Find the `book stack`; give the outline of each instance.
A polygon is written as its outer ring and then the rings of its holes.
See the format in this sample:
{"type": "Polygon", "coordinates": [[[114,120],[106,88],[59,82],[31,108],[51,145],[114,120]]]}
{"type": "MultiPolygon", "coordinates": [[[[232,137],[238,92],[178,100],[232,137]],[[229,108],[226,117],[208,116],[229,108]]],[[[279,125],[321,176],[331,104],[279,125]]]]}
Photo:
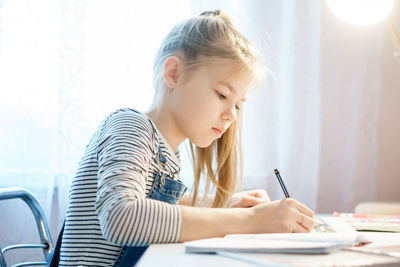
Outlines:
{"type": "Polygon", "coordinates": [[[380,215],[366,214],[348,213],[344,213],[334,212],[332,217],[340,218],[346,222],[356,230],[359,231],[371,231],[392,232],[400,232],[400,215],[380,215]]]}

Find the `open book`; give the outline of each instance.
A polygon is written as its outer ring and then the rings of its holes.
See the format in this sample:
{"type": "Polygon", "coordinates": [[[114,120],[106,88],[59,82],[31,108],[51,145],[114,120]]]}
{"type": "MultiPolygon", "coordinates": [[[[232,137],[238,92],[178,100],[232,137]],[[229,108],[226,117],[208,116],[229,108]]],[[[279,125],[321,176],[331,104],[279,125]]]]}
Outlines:
{"type": "Polygon", "coordinates": [[[366,214],[344,213],[334,212],[332,217],[337,217],[342,219],[345,221],[355,229],[359,231],[379,231],[396,232],[400,232],[400,215],[380,215],[366,214]]]}
{"type": "Polygon", "coordinates": [[[223,238],[212,238],[185,242],[185,252],[192,253],[215,253],[219,251],[242,252],[261,252],[298,253],[327,253],[356,245],[356,244],[369,242],[363,236],[339,218],[327,217],[320,218],[333,229],[333,232],[325,232],[297,233],[293,234],[289,233],[279,234],[244,234],[228,235],[223,238]]]}

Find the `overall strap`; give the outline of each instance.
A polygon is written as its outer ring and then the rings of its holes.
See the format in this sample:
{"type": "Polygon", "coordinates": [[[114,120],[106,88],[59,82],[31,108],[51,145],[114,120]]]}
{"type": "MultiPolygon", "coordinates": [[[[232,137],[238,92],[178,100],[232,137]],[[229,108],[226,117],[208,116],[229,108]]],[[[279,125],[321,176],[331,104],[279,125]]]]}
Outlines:
{"type": "Polygon", "coordinates": [[[47,267],[57,267],[59,263],[60,255],[60,250],[62,241],[63,231],[64,233],[65,219],[63,223],[63,224],[58,236],[56,244],[51,254],[49,255],[47,267]]]}

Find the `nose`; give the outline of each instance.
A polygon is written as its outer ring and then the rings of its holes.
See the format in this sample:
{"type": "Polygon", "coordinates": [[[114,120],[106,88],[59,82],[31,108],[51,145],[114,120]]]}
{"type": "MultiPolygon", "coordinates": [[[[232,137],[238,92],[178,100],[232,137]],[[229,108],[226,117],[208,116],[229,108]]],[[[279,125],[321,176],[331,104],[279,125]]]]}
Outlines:
{"type": "Polygon", "coordinates": [[[227,121],[234,122],[237,118],[237,111],[235,105],[233,105],[233,108],[230,107],[225,110],[222,114],[222,120],[227,121]]]}

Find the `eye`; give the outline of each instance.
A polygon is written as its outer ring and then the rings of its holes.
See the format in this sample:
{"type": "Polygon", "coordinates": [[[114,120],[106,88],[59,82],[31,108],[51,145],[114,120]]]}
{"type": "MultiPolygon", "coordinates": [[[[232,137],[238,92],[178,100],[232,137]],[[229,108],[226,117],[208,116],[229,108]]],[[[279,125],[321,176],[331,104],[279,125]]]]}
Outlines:
{"type": "Polygon", "coordinates": [[[240,107],[236,105],[235,106],[236,110],[240,111],[240,107]]]}
{"type": "Polygon", "coordinates": [[[216,92],[216,93],[221,100],[227,99],[226,98],[226,96],[222,94],[217,91],[216,92]]]}

